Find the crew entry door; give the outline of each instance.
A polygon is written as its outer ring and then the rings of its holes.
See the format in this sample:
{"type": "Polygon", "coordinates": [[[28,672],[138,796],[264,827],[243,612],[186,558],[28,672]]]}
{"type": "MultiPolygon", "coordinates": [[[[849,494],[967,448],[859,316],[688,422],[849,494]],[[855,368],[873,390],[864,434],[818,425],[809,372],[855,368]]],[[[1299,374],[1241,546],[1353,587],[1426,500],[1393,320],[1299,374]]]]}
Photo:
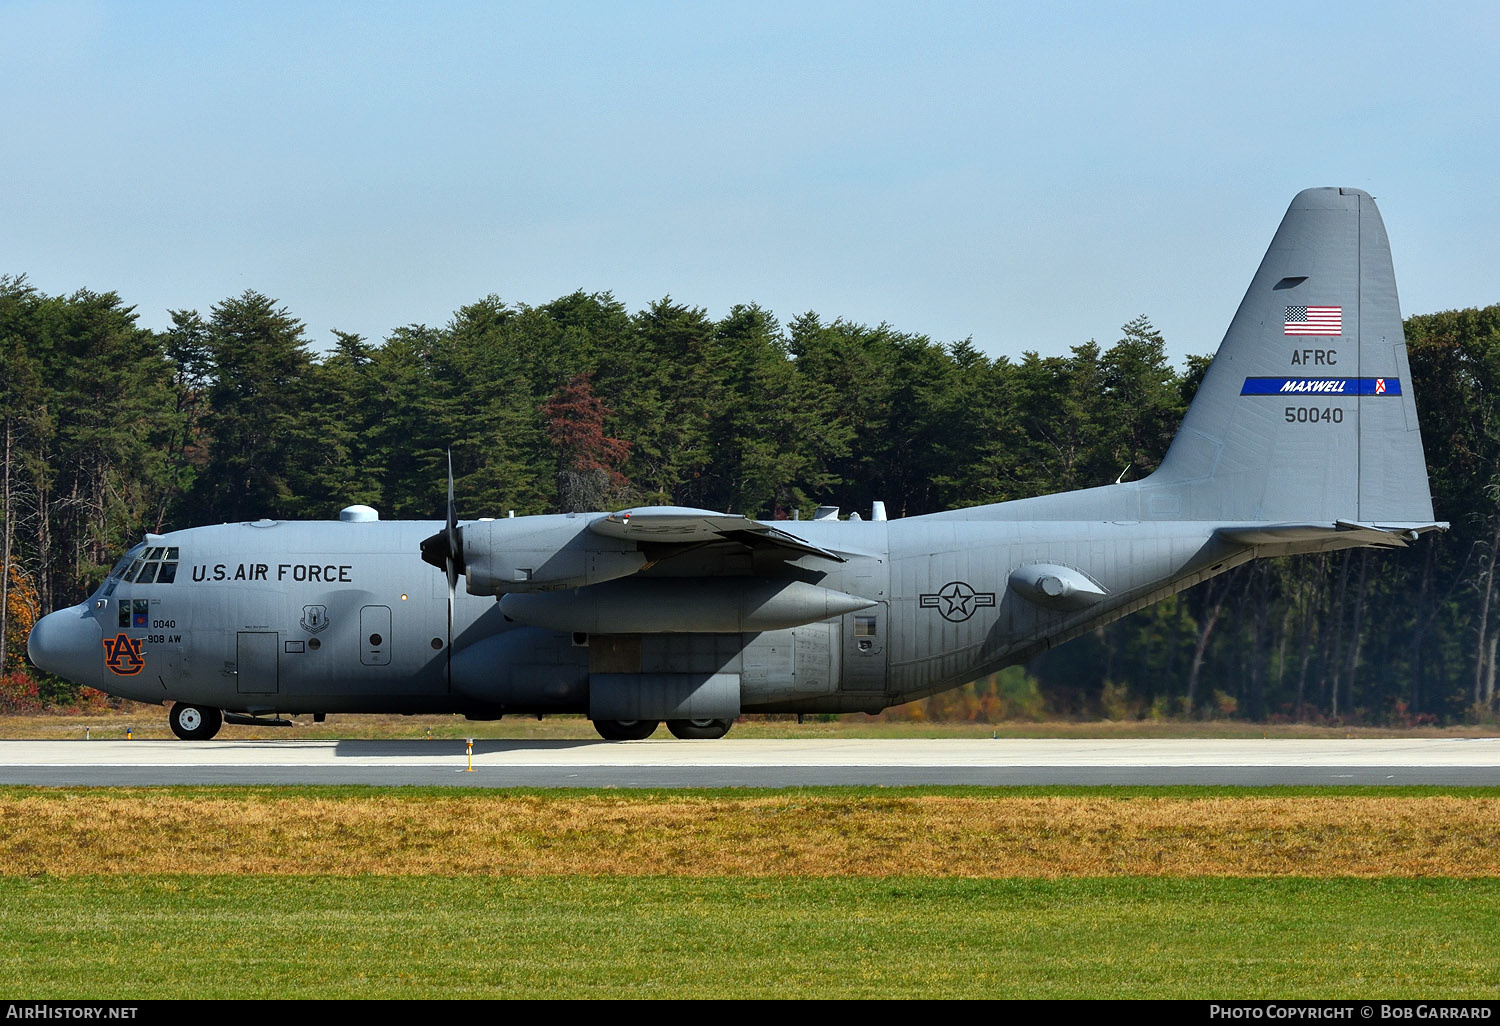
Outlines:
{"type": "Polygon", "coordinates": [[[886,687],[886,637],[888,622],[888,603],[882,601],[875,606],[844,616],[844,647],[842,673],[842,683],[844,691],[865,692],[883,692],[886,687]]]}
{"type": "Polygon", "coordinates": [[[278,664],[279,634],[275,632],[237,632],[236,676],[237,690],[239,694],[277,694],[279,690],[279,668],[278,664]]]}

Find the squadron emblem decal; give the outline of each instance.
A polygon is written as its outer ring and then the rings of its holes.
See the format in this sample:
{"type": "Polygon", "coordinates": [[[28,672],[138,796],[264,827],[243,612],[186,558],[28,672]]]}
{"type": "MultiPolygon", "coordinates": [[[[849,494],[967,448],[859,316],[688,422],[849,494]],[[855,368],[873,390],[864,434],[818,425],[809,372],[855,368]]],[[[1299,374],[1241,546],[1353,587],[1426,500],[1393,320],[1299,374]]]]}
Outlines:
{"type": "Polygon", "coordinates": [[[944,585],[938,593],[920,594],[919,607],[938,609],[943,618],[952,622],[962,622],[970,619],[978,608],[996,606],[996,594],[992,592],[976,592],[968,583],[957,581],[944,585]]]}
{"type": "Polygon", "coordinates": [[[303,615],[299,625],[306,631],[315,634],[325,629],[329,623],[326,605],[305,605],[303,611],[303,615]]]}
{"type": "Polygon", "coordinates": [[[120,632],[114,639],[103,639],[102,643],[105,651],[105,665],[112,673],[122,676],[133,676],[139,674],[144,667],[145,663],[140,651],[140,639],[132,638],[120,632]]]}

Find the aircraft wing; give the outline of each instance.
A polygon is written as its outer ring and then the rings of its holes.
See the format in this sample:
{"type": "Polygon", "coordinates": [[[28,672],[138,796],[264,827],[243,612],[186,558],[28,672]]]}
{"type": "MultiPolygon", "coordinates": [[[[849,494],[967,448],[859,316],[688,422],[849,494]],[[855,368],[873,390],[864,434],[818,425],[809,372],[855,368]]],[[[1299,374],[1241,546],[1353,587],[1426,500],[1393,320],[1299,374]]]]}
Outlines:
{"type": "Polygon", "coordinates": [[[590,531],[606,537],[646,544],[669,545],[687,545],[734,541],[752,548],[778,549],[844,563],[844,558],[833,551],[814,545],[783,530],[743,516],[685,507],[662,506],[624,510],[593,521],[589,526],[590,531]]]}
{"type": "MultiPolygon", "coordinates": [[[[607,514],[563,514],[469,522],[460,527],[455,563],[470,594],[494,594],[578,588],[636,574],[660,562],[714,546],[737,545],[779,560],[792,561],[806,557],[845,563],[845,556],[807,541],[787,531],[743,516],[683,507],[644,507],[607,514]]],[[[443,532],[423,542],[424,559],[434,562],[445,555],[443,532]]],[[[717,565],[711,555],[707,560],[684,566],[679,576],[701,576],[717,565]]]]}

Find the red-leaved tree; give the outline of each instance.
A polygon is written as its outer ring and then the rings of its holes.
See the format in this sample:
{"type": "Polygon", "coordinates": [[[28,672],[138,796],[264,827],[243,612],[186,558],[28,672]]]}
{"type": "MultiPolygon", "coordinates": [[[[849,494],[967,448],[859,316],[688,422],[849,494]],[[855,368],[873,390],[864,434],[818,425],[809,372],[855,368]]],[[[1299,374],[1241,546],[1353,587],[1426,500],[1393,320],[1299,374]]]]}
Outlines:
{"type": "Polygon", "coordinates": [[[591,373],[584,372],[576,375],[543,406],[549,439],[557,454],[557,483],[559,507],[564,511],[584,511],[606,508],[619,502],[629,488],[629,481],[620,469],[629,452],[630,442],[605,435],[605,422],[614,413],[592,392],[591,373]]]}

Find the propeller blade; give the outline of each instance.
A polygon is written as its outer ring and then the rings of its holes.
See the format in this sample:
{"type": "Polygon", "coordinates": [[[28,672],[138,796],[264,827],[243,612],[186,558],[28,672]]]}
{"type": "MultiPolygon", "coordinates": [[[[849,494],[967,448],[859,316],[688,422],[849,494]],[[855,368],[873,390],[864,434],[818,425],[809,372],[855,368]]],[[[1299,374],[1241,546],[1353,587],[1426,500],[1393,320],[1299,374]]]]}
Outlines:
{"type": "MultiPolygon", "coordinates": [[[[457,560],[459,542],[457,530],[457,519],[455,499],[455,487],[452,463],[451,450],[447,453],[448,465],[447,512],[446,531],[450,560],[457,560]]],[[[453,582],[450,572],[450,589],[453,582]]]]}
{"type": "Polygon", "coordinates": [[[450,589],[454,587],[457,575],[464,571],[463,545],[462,532],[458,525],[454,493],[455,489],[450,452],[449,456],[447,511],[444,529],[420,542],[421,559],[433,566],[446,572],[449,579],[450,589]]]}
{"type": "Polygon", "coordinates": [[[454,633],[457,578],[464,570],[462,530],[458,526],[455,497],[455,485],[452,468],[451,449],[448,454],[447,512],[444,529],[420,541],[420,551],[423,561],[444,571],[448,585],[447,620],[448,633],[447,646],[450,668],[454,633]]]}
{"type": "Polygon", "coordinates": [[[448,475],[445,567],[447,582],[448,651],[451,665],[451,656],[458,570],[460,538],[458,531],[455,497],[455,486],[450,448],[447,455],[448,461],[448,475]]]}

